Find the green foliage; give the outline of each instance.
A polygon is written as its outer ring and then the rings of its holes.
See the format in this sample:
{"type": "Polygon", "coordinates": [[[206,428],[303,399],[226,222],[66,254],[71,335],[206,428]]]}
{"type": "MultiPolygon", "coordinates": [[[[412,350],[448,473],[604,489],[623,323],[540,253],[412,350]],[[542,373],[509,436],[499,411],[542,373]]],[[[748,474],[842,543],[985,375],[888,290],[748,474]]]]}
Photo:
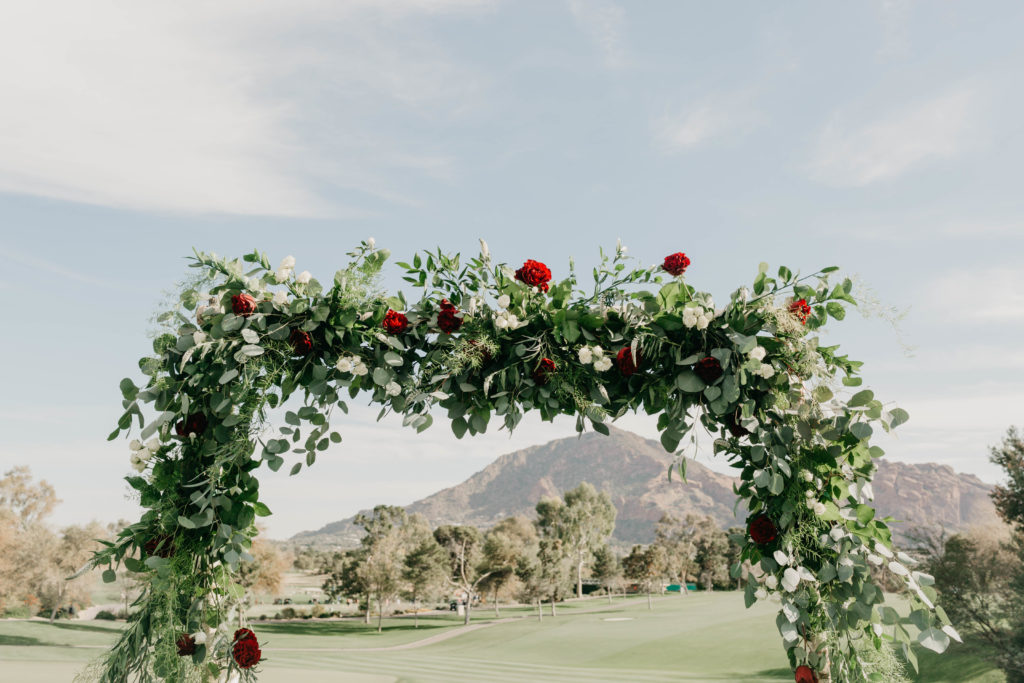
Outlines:
{"type": "MultiPolygon", "coordinates": [[[[497,428],[513,429],[531,409],[547,421],[561,415],[575,416],[577,428],[607,432],[607,423],[633,410],[657,416],[663,446],[674,452],[696,423],[719,436],[714,445],[740,472],[739,493],[752,513],[770,517],[780,533],[765,545],[747,541],[739,558],[784,585],[783,608],[778,625],[791,661],[825,665],[818,644],[827,642],[835,679],[865,678],[853,644],[865,636],[881,647],[880,629],[912,657],[907,619],[881,620],[881,594],[871,579],[867,561],[892,557],[887,522],[876,519],[865,492],[881,450],[868,444],[877,426],[888,430],[908,419],[904,411],[886,408],[866,389],[844,401],[842,386],[858,387],[860,363],[820,345],[814,332],[855,304],[850,280],[830,284],[833,267],[803,277],[782,266],[773,278],[764,264],[751,287],[737,290],[718,311],[710,295],[652,268],[633,266],[620,248],[593,271],[593,290],[583,291],[573,269],[544,292],[516,280],[513,267],[493,263],[486,247],[477,258],[426,251],[399,265],[420,297],[382,294],[374,283],[389,254],[364,241],[327,287],[306,274],[296,278],[289,258],[274,271],[266,254],[255,251],[236,261],[197,251],[191,264],[200,274],[181,294],[177,307],[157,318],[169,332],[153,343],[156,356],[143,359],[144,386],[128,378],[121,383],[123,412],[110,439],[136,428],[146,447],[133,451],[133,461],[144,474],[127,478],[147,511],[93,560],[96,566],[146,572],[151,585],[137,604],[139,615],[107,660],[106,679],[215,676],[231,667],[229,613],[243,592],[234,580],[240,564],[250,560],[255,516],[270,513],[259,501],[258,466],[299,473],[342,436],[330,427],[333,413],[361,394],[421,432],[443,414],[458,438],[497,428]],[[199,630],[212,634],[201,656],[176,658],[171,635],[199,630]],[[438,328],[442,298],[457,308],[462,327],[451,335],[438,328]],[[302,404],[286,412],[278,435],[263,434],[269,411],[291,400],[302,404]],[[404,313],[408,324],[403,330],[382,326],[390,308],[404,313]],[[805,300],[812,313],[803,321],[789,309],[792,298],[805,300]],[[635,373],[618,358],[627,353],[636,363],[635,373]]],[[[586,557],[601,541],[577,543],[569,533],[542,538],[539,565],[516,568],[528,592],[555,595],[565,581],[558,557],[586,557]]],[[[451,558],[449,579],[470,591],[491,572],[477,570],[482,541],[459,527],[434,536],[451,558]]],[[[905,578],[922,631],[932,627],[933,588],[895,559],[888,566],[905,578]]]]}

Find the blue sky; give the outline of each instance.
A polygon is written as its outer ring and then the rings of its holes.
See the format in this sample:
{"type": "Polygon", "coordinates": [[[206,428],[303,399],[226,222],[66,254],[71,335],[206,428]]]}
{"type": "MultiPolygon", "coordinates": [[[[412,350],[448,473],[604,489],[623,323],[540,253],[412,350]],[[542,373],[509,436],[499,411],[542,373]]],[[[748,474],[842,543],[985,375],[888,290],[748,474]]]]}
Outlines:
{"type": "MultiPolygon", "coordinates": [[[[0,33],[0,255],[0,291],[7,313],[0,349],[0,468],[24,463],[53,483],[64,500],[58,522],[137,515],[120,479],[129,471],[127,446],[103,441],[120,411],[117,383],[148,349],[148,318],[179,278],[192,247],[234,255],[257,247],[328,279],[353,244],[370,235],[400,258],[422,248],[473,251],[484,236],[496,258],[515,264],[533,257],[564,273],[571,255],[583,267],[620,237],[644,264],[681,249],[694,260],[687,279],[721,298],[753,277],[761,260],[808,272],[833,263],[859,278],[884,305],[906,312],[898,333],[881,318],[850,316],[829,335],[866,364],[866,381],[878,394],[910,410],[911,422],[882,444],[894,460],[944,463],[994,482],[986,452],[1011,424],[1024,425],[1024,266],[1024,197],[1020,192],[1024,99],[1016,79],[1024,67],[1024,7],[1017,3],[756,3],[442,0],[339,3],[297,0],[254,3],[25,3],[3,9],[0,33]]],[[[466,478],[500,453],[574,433],[572,420],[457,443],[442,424],[419,436],[393,422],[373,424],[373,411],[359,410],[340,426],[346,439],[300,478],[265,473],[271,536],[286,536],[380,502],[405,503],[466,478]]],[[[622,425],[653,436],[651,421],[633,418],[622,425]]],[[[392,269],[386,284],[402,284],[392,269]]]]}

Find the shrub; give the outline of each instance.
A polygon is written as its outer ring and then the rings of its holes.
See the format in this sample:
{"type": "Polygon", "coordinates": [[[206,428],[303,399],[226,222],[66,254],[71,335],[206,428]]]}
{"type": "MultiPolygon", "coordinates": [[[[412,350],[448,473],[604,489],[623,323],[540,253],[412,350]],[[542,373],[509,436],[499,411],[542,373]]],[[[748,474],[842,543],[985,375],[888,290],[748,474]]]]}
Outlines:
{"type": "Polygon", "coordinates": [[[95,619],[99,620],[103,620],[112,621],[117,620],[117,615],[107,610],[101,610],[95,615],[95,619]]]}

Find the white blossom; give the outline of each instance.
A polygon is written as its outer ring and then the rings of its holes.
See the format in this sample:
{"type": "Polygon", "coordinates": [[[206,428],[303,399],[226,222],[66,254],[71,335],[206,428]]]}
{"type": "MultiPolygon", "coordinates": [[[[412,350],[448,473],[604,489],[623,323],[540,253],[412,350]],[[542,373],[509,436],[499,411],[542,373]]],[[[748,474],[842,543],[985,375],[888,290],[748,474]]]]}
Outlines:
{"type": "Polygon", "coordinates": [[[386,395],[391,397],[399,395],[401,392],[401,386],[396,382],[392,381],[386,385],[385,390],[386,395]]]}
{"type": "Polygon", "coordinates": [[[767,380],[775,375],[775,368],[770,364],[762,364],[756,373],[767,380]]]}
{"type": "Polygon", "coordinates": [[[144,451],[135,451],[130,457],[130,463],[132,468],[137,472],[141,473],[146,467],[147,459],[140,456],[144,451]]]}
{"type": "Polygon", "coordinates": [[[508,326],[508,319],[504,316],[497,316],[494,321],[495,327],[500,330],[506,329],[508,326]]]}
{"type": "Polygon", "coordinates": [[[748,354],[751,359],[759,361],[763,360],[766,354],[765,348],[761,346],[756,346],[748,354]]]}
{"type": "Polygon", "coordinates": [[[705,315],[702,314],[697,316],[696,323],[696,329],[700,330],[704,330],[708,327],[710,323],[710,319],[705,315]]]}
{"type": "Polygon", "coordinates": [[[191,635],[197,645],[204,644],[207,642],[207,636],[206,632],[201,630],[191,635]]]}
{"type": "Polygon", "coordinates": [[[506,309],[510,306],[510,298],[508,294],[504,294],[499,296],[497,300],[497,304],[499,308],[506,309]]]}
{"type": "Polygon", "coordinates": [[[154,452],[160,449],[160,442],[155,437],[146,442],[146,449],[151,452],[154,452]]]}
{"type": "Polygon", "coordinates": [[[778,580],[776,576],[772,575],[768,575],[765,579],[765,584],[769,589],[774,590],[778,585],[778,580]]]}
{"type": "Polygon", "coordinates": [[[582,346],[578,351],[578,356],[580,363],[585,365],[593,362],[593,354],[590,348],[586,346],[582,346]]]}
{"type": "Polygon", "coordinates": [[[361,359],[356,359],[353,365],[352,373],[357,376],[365,376],[368,372],[368,367],[361,359]]]}
{"type": "Polygon", "coordinates": [[[310,271],[302,271],[296,278],[296,282],[300,284],[305,284],[309,283],[312,278],[310,271]]]}
{"type": "Polygon", "coordinates": [[[336,369],[341,372],[346,373],[351,372],[353,368],[353,363],[351,358],[346,357],[342,357],[338,359],[336,365],[336,369]]]}
{"type": "Polygon", "coordinates": [[[293,255],[286,256],[280,263],[279,269],[290,270],[294,269],[296,261],[293,255]]]}
{"type": "Polygon", "coordinates": [[[279,290],[274,293],[272,299],[273,304],[282,307],[288,305],[288,292],[285,290],[279,290]]]}
{"type": "Polygon", "coordinates": [[[765,600],[767,597],[767,591],[763,588],[757,588],[755,591],[755,597],[759,600],[765,600]]]}
{"type": "Polygon", "coordinates": [[[813,501],[810,506],[814,513],[820,516],[824,514],[826,510],[826,507],[824,503],[819,501],[813,501]]]}
{"type": "Polygon", "coordinates": [[[696,309],[692,308],[685,308],[683,314],[683,322],[684,326],[688,328],[692,328],[696,326],[697,322],[697,316],[696,309]]]}
{"type": "Polygon", "coordinates": [[[802,470],[800,473],[800,477],[806,482],[811,482],[814,478],[812,473],[808,470],[802,470]]]}
{"type": "Polygon", "coordinates": [[[490,254],[488,246],[485,240],[481,238],[479,239],[481,251],[481,255],[484,261],[489,260],[490,254]]]}
{"type": "Polygon", "coordinates": [[[275,279],[278,283],[282,283],[288,280],[292,273],[292,269],[279,268],[275,274],[275,279]]]}
{"type": "Polygon", "coordinates": [[[610,358],[606,357],[602,357],[602,358],[595,360],[594,365],[595,371],[602,372],[606,371],[612,367],[612,362],[610,358]]]}
{"type": "Polygon", "coordinates": [[[131,451],[137,451],[142,449],[143,445],[141,441],[137,439],[135,439],[130,442],[129,446],[131,451]]]}
{"type": "Polygon", "coordinates": [[[806,490],[805,493],[805,497],[809,499],[814,498],[816,494],[816,492],[812,490],[806,490]]]}
{"type": "Polygon", "coordinates": [[[594,359],[596,360],[604,358],[605,351],[599,346],[592,346],[591,349],[594,359]]]}

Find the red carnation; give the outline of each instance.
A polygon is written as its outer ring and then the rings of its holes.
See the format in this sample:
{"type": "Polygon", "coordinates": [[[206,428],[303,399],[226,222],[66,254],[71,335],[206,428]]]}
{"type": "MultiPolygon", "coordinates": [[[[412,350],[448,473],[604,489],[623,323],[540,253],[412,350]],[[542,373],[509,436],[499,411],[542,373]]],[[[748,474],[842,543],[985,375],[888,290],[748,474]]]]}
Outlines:
{"type": "Polygon", "coordinates": [[[253,297],[246,293],[231,296],[232,305],[232,309],[235,315],[246,318],[253,314],[256,310],[256,302],[253,297]]]}
{"type": "Polygon", "coordinates": [[[792,302],[789,307],[789,311],[800,320],[801,324],[805,324],[811,312],[811,308],[808,304],[805,299],[800,299],[800,300],[792,302]]]}
{"type": "Polygon", "coordinates": [[[403,314],[389,308],[381,324],[389,334],[396,335],[405,332],[408,328],[409,323],[407,317],[403,314]]]}
{"type": "Polygon", "coordinates": [[[695,364],[694,371],[706,384],[712,384],[724,374],[719,359],[709,356],[700,360],[695,364]]]}
{"type": "Polygon", "coordinates": [[[296,355],[306,355],[312,350],[313,346],[312,339],[308,332],[299,329],[295,329],[290,333],[289,342],[293,350],[296,355]]]}
{"type": "Polygon", "coordinates": [[[634,358],[631,347],[623,347],[617,354],[616,360],[617,366],[621,374],[627,377],[632,375],[637,372],[641,360],[639,350],[634,358]]]}
{"type": "Polygon", "coordinates": [[[778,536],[778,530],[774,522],[766,515],[762,514],[750,521],[748,528],[748,532],[752,540],[759,545],[765,545],[775,540],[778,536]]]}
{"type": "Polygon", "coordinates": [[[178,656],[190,656],[194,654],[196,649],[196,643],[194,638],[188,634],[182,634],[176,642],[178,656]]]}
{"type": "Polygon", "coordinates": [[[160,535],[150,539],[144,544],[143,549],[147,555],[164,558],[169,558],[174,554],[175,550],[172,537],[167,535],[160,535]]]}
{"type": "Polygon", "coordinates": [[[232,648],[232,653],[235,663],[242,669],[249,669],[258,663],[261,658],[261,651],[257,640],[254,634],[247,629],[240,629],[247,632],[251,635],[236,640],[232,648]]]}
{"type": "Polygon", "coordinates": [[[662,267],[665,271],[674,276],[679,276],[683,274],[692,261],[682,252],[678,252],[665,257],[662,267]]]}
{"type": "Polygon", "coordinates": [[[463,319],[456,316],[458,309],[446,299],[442,299],[439,312],[437,318],[438,327],[444,332],[448,334],[458,331],[463,323],[463,319]]]}
{"type": "Polygon", "coordinates": [[[813,670],[808,665],[799,665],[795,671],[795,683],[818,683],[818,678],[813,670]]]}
{"type": "Polygon", "coordinates": [[[530,286],[537,287],[544,292],[549,291],[549,285],[552,275],[550,269],[544,264],[535,260],[529,259],[524,263],[522,267],[515,272],[515,278],[530,286]]]}
{"type": "Polygon", "coordinates": [[[186,419],[178,422],[175,426],[175,433],[180,437],[186,437],[192,434],[198,435],[203,433],[206,429],[208,425],[207,417],[202,413],[199,412],[188,415],[186,419]]]}
{"type": "Polygon", "coordinates": [[[542,358],[537,367],[533,370],[532,379],[539,385],[547,384],[549,380],[549,375],[555,372],[556,368],[554,361],[548,358],[542,358]]]}

